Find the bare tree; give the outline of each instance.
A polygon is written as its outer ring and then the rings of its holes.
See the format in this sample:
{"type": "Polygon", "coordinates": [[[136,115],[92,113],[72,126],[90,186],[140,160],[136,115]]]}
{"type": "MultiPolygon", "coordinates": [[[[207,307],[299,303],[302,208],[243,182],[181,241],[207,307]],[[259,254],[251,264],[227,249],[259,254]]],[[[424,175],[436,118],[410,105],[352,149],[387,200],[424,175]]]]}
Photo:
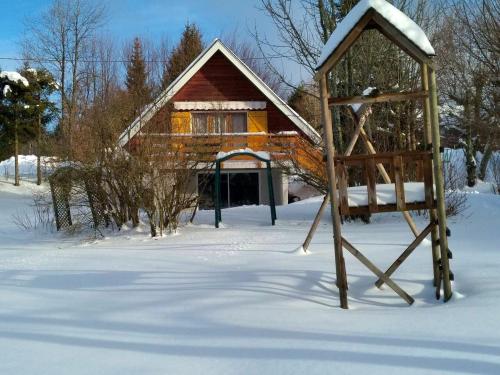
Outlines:
{"type": "Polygon", "coordinates": [[[71,153],[72,135],[78,111],[78,101],[80,93],[80,85],[85,67],[85,60],[89,57],[88,53],[95,33],[104,21],[105,10],[103,6],[87,0],[54,0],[49,9],[36,18],[26,20],[25,25],[26,32],[23,47],[25,57],[37,61],[39,65],[49,70],[59,83],[60,104],[61,108],[59,126],[59,131],[68,147],[67,152],[71,153]]]}
{"type": "Polygon", "coordinates": [[[440,84],[447,106],[450,110],[445,113],[446,122],[450,124],[452,132],[458,132],[458,144],[464,149],[467,171],[467,184],[472,187],[476,182],[476,178],[484,179],[489,161],[494,150],[498,149],[500,129],[499,122],[499,106],[498,82],[500,51],[500,30],[498,22],[500,15],[500,6],[494,2],[483,0],[456,1],[451,9],[452,13],[446,18],[437,36],[437,41],[441,54],[438,58],[440,69],[440,84]],[[480,165],[476,164],[476,155],[478,151],[484,152],[480,165]]]}

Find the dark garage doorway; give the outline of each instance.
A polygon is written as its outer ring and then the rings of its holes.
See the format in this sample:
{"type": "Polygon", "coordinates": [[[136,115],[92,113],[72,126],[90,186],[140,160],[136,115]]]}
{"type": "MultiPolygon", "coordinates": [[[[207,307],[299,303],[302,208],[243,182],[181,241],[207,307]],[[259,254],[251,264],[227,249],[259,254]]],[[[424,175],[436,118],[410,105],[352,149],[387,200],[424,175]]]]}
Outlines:
{"type": "MultiPolygon", "coordinates": [[[[259,205],[259,172],[223,172],[221,175],[221,208],[242,206],[243,205],[259,205]]],[[[215,205],[214,198],[214,185],[215,173],[200,173],[198,176],[198,192],[200,195],[200,209],[214,209],[215,205]]]]}

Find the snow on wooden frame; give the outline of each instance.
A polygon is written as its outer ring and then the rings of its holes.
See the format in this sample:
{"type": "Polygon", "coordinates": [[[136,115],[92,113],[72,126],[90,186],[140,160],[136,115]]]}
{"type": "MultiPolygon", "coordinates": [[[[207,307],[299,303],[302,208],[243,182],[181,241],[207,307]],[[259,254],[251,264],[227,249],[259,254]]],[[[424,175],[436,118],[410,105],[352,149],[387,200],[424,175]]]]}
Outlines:
{"type": "Polygon", "coordinates": [[[258,157],[259,158],[266,160],[270,160],[270,155],[268,152],[262,151],[253,151],[253,150],[249,148],[246,148],[242,149],[237,149],[226,152],[221,151],[217,153],[216,158],[216,160],[219,160],[231,155],[236,154],[242,153],[254,155],[258,157]]]}
{"type": "Polygon", "coordinates": [[[417,24],[401,11],[385,0],[361,0],[344,18],[333,32],[323,49],[317,65],[318,70],[322,66],[361,19],[370,9],[374,9],[382,17],[396,28],[407,38],[417,46],[421,50],[428,55],[433,56],[435,52],[425,33],[417,24]]]}

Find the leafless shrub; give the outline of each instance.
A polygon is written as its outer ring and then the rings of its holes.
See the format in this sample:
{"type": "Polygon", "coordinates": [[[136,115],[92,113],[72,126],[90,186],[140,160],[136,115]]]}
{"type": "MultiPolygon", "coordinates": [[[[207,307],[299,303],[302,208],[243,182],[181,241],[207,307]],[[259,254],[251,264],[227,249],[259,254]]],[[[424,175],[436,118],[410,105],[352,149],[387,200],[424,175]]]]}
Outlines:
{"type": "Polygon", "coordinates": [[[35,231],[40,230],[50,232],[54,230],[55,226],[54,217],[52,211],[52,203],[50,197],[45,193],[34,193],[33,198],[33,202],[30,209],[28,210],[19,211],[12,215],[12,220],[19,228],[25,231],[35,231]]]}
{"type": "Polygon", "coordinates": [[[451,158],[444,168],[444,181],[445,195],[446,213],[448,217],[455,216],[460,214],[467,210],[468,207],[467,202],[467,194],[460,190],[465,186],[465,176],[462,170],[458,166],[462,165],[461,161],[457,153],[453,153],[451,158]]]}

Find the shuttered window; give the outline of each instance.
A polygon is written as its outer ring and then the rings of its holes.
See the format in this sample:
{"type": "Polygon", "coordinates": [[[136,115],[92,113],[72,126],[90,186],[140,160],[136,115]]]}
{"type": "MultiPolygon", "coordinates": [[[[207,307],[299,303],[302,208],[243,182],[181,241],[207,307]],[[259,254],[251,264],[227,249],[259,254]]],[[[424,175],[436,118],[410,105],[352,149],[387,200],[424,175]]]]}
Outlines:
{"type": "Polygon", "coordinates": [[[197,113],[192,113],[192,125],[193,133],[198,134],[209,134],[232,133],[247,133],[247,112],[241,112],[213,113],[207,112],[203,113],[199,112],[197,113]]]}

